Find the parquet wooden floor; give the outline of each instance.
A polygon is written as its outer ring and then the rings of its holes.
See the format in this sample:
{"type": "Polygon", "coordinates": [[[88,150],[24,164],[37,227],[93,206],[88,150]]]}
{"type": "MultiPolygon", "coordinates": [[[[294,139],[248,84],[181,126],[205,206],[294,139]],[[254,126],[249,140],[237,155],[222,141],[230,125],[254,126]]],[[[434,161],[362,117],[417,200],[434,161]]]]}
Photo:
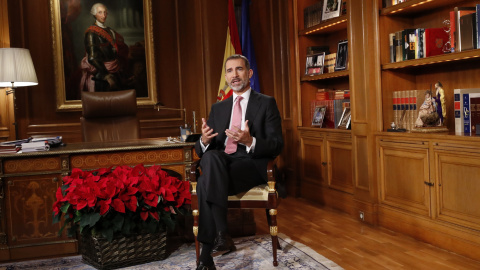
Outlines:
{"type": "MultiPolygon", "coordinates": [[[[277,219],[278,223],[278,231],[287,235],[293,240],[307,245],[319,253],[333,261],[347,270],[419,269],[432,270],[467,270],[480,269],[480,261],[475,261],[457,254],[450,252],[416,240],[411,237],[379,227],[374,227],[356,220],[344,213],[304,200],[290,197],[281,201],[278,211],[277,219]]],[[[257,234],[265,234],[269,233],[264,210],[258,208],[254,213],[257,226],[257,234]]]]}

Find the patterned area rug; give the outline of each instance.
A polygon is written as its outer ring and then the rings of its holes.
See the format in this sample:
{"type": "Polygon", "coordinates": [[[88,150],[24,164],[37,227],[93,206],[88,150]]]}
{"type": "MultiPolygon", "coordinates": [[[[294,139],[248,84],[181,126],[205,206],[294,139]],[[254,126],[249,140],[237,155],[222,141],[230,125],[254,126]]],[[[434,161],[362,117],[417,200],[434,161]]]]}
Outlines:
{"type": "MultiPolygon", "coordinates": [[[[279,234],[279,240],[283,250],[278,250],[278,261],[279,265],[274,268],[272,264],[271,241],[270,235],[254,236],[234,239],[238,251],[214,258],[217,269],[278,269],[300,269],[305,270],[309,269],[314,270],[326,269],[337,270],[344,269],[333,262],[304,245],[289,239],[285,234],[279,234]]],[[[90,270],[95,268],[82,262],[81,256],[73,256],[60,258],[13,263],[0,264],[0,270],[15,270],[19,269],[26,270],[61,270],[65,269],[72,270],[90,270]]],[[[183,244],[180,248],[175,251],[165,260],[134,266],[123,268],[122,269],[154,270],[159,269],[186,270],[195,269],[195,249],[194,244],[183,244]]]]}

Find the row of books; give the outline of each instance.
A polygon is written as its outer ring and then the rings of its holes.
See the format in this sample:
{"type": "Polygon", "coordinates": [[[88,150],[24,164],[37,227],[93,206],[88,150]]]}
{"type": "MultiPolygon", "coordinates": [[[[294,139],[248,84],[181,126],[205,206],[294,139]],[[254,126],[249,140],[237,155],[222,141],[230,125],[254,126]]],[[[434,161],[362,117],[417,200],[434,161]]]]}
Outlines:
{"type": "Polygon", "coordinates": [[[346,0],[323,0],[319,1],[312,5],[307,7],[303,9],[304,15],[304,28],[308,28],[319,24],[323,21],[340,16],[341,13],[343,15],[347,13],[346,0]]]}
{"type": "Polygon", "coordinates": [[[425,92],[428,90],[405,90],[401,91],[393,91],[393,120],[395,124],[399,127],[407,130],[411,130],[415,127],[415,123],[417,119],[420,107],[424,101],[425,97],[425,92]]]}
{"type": "Polygon", "coordinates": [[[398,4],[408,1],[406,0],[383,0],[383,7],[385,8],[398,4]]]}
{"type": "Polygon", "coordinates": [[[309,6],[304,9],[304,28],[308,28],[321,23],[322,21],[322,17],[323,3],[324,2],[320,1],[313,5],[309,6]]]}
{"type": "Polygon", "coordinates": [[[449,50],[448,46],[449,36],[447,32],[442,28],[419,28],[415,29],[405,29],[389,34],[390,54],[390,62],[398,62],[407,60],[416,59],[442,54],[449,50]]]}
{"type": "Polygon", "coordinates": [[[480,4],[478,4],[474,7],[455,7],[453,11],[450,11],[450,52],[459,52],[474,49],[478,49],[480,41],[479,33],[480,27],[480,4]]]}
{"type": "Polygon", "coordinates": [[[327,100],[346,99],[350,99],[350,90],[341,90],[323,89],[317,89],[316,96],[316,100],[327,100]]]}
{"type": "Polygon", "coordinates": [[[341,99],[339,100],[317,100],[311,101],[311,118],[313,123],[315,109],[319,106],[326,106],[326,110],[322,126],[320,127],[331,128],[338,128],[344,109],[350,107],[350,99],[341,99]]]}
{"type": "Polygon", "coordinates": [[[454,89],[454,105],[455,127],[455,133],[477,133],[477,125],[480,125],[480,88],[471,88],[469,89],[454,89]]]}

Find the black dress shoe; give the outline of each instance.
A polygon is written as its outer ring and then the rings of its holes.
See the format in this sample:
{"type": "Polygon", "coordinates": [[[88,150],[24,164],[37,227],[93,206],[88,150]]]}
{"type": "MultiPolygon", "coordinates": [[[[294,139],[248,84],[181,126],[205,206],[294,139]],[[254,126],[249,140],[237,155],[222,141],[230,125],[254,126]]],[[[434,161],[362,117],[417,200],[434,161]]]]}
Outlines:
{"type": "Polygon", "coordinates": [[[211,255],[214,257],[228,253],[236,250],[236,248],[232,239],[228,233],[223,232],[219,232],[215,240],[213,249],[212,250],[211,255]]]}
{"type": "Polygon", "coordinates": [[[208,266],[203,264],[203,262],[200,262],[196,269],[197,270],[216,270],[216,268],[213,262],[211,263],[213,264],[209,265],[208,266]]]}

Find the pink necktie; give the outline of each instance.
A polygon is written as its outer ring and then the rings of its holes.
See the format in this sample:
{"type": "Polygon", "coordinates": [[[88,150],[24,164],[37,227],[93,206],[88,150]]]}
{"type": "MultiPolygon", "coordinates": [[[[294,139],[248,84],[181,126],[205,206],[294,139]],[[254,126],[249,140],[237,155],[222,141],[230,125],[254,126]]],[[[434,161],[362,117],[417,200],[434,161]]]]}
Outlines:
{"type": "MultiPolygon", "coordinates": [[[[241,96],[237,96],[233,111],[232,121],[230,127],[231,130],[236,130],[235,126],[236,127],[241,128],[242,110],[240,105],[240,101],[244,98],[241,96]]],[[[230,154],[235,153],[237,149],[237,142],[232,139],[233,138],[228,138],[225,150],[225,153],[230,154]]]]}

